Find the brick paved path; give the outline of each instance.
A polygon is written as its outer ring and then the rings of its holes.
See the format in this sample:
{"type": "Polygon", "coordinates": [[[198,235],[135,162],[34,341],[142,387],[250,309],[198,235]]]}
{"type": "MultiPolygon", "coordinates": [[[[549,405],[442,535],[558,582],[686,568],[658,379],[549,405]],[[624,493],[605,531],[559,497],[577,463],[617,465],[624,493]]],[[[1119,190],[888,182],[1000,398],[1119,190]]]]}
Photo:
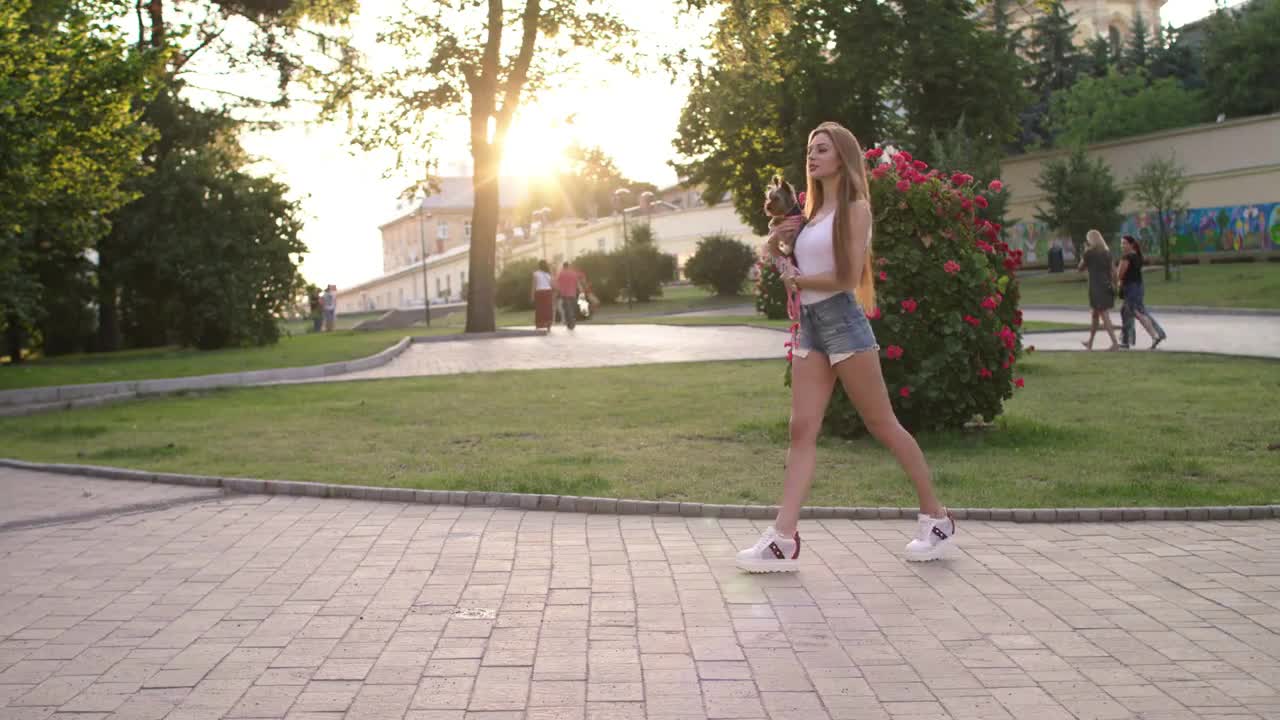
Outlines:
{"type": "MultiPolygon", "coordinates": [[[[804,569],[794,576],[746,576],[729,566],[734,549],[753,540],[759,526],[749,521],[567,514],[299,498],[233,496],[139,514],[0,532],[0,718],[133,718],[463,719],[792,718],[1118,719],[1279,718],[1280,708],[1280,561],[1272,551],[1279,522],[1066,525],[962,524],[963,554],[943,564],[907,565],[897,554],[912,528],[905,522],[806,521],[804,569]]],[[[24,481],[54,487],[79,480],[45,476],[24,481]]]]}

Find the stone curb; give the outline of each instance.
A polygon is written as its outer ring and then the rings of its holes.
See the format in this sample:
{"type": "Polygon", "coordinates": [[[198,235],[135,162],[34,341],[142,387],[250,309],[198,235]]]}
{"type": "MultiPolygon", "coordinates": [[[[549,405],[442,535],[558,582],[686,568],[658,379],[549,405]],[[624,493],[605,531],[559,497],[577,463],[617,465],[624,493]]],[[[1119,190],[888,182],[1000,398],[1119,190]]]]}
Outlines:
{"type": "Polygon", "coordinates": [[[174,378],[42,387],[0,391],[0,408],[12,409],[24,406],[38,406],[42,409],[55,409],[75,407],[77,403],[93,398],[105,398],[124,399],[137,396],[167,394],[184,391],[246,386],[273,382],[327,377],[376,368],[388,363],[406,350],[415,339],[405,336],[394,345],[374,355],[358,359],[320,365],[174,378]]]}
{"type": "MultiPolygon", "coordinates": [[[[0,467],[101,478],[217,488],[236,493],[355,499],[376,501],[621,515],[642,514],[688,517],[770,519],[777,513],[777,506],[735,505],[474,491],[428,490],[210,476],[145,471],[101,466],[27,462],[0,457],[0,467]]],[[[1280,518],[1280,505],[1167,508],[952,508],[955,519],[1024,523],[1195,521],[1217,521],[1280,518]]],[[[916,520],[917,508],[879,507],[809,507],[803,509],[802,519],[916,520]]]]}

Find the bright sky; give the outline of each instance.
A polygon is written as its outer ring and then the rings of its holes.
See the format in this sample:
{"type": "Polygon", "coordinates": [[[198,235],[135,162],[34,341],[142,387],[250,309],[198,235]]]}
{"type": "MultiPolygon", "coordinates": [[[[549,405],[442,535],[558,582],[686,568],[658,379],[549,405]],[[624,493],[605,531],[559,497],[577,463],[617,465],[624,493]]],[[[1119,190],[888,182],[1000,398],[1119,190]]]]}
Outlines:
{"type": "MultiPolygon", "coordinates": [[[[378,226],[394,216],[398,192],[414,178],[409,174],[384,180],[382,174],[394,164],[390,154],[352,154],[344,124],[308,125],[300,123],[275,132],[250,131],[242,138],[247,151],[263,159],[260,167],[287,183],[303,206],[306,223],[303,237],[310,250],[302,267],[304,275],[315,284],[346,287],[381,275],[382,256],[378,226]]],[[[555,162],[561,151],[574,140],[604,148],[628,177],[665,186],[677,180],[667,162],[673,157],[672,142],[688,86],[659,72],[636,77],[602,62],[591,64],[533,105],[526,105],[517,116],[508,145],[505,174],[528,174],[555,162]],[[564,121],[573,115],[572,126],[564,121]]],[[[646,0],[642,2],[616,2],[617,11],[637,30],[637,46],[646,49],[665,47],[698,48],[710,26],[709,18],[676,20],[676,0],[646,0]]],[[[438,146],[439,173],[449,175],[469,175],[469,154],[465,121],[449,131],[458,140],[438,146]]],[[[1171,0],[1163,8],[1161,22],[1178,26],[1212,12],[1212,0],[1171,0]]],[[[394,0],[364,0],[355,32],[366,48],[379,19],[395,11],[399,4],[394,0]]]]}

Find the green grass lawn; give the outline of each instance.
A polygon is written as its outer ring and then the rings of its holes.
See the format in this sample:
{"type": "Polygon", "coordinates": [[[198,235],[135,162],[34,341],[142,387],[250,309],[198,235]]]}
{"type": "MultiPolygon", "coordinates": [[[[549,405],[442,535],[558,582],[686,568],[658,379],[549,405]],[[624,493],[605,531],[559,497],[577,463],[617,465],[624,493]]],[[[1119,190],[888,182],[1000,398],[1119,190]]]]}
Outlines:
{"type": "MultiPolygon", "coordinates": [[[[541,371],[225,390],[0,421],[6,456],[35,461],[77,462],[196,473],[426,488],[551,493],[730,503],[774,503],[779,489],[787,435],[788,396],[779,362],[741,362],[541,371]]],[[[946,502],[955,506],[1018,507],[1280,503],[1280,453],[1266,448],[1280,439],[1280,404],[1257,402],[1280,392],[1277,362],[1174,354],[1063,354],[1032,354],[1021,364],[1028,386],[1014,397],[993,431],[928,434],[921,438],[946,502]]],[[[914,505],[913,493],[889,454],[870,441],[823,440],[812,503],[824,505],[914,505]]]]}
{"type": "MultiPolygon", "coordinates": [[[[1280,309],[1280,261],[1207,265],[1183,265],[1180,278],[1166,283],[1162,268],[1152,267],[1144,269],[1145,303],[1155,309],[1161,306],[1196,306],[1230,308],[1280,309]]],[[[1026,305],[1065,305],[1087,307],[1087,274],[1070,271],[1061,274],[1025,276],[1021,278],[1021,304],[1026,305]]]]}
{"type": "Polygon", "coordinates": [[[168,347],[103,354],[82,354],[32,360],[22,364],[0,366],[0,390],[30,387],[179,377],[315,365],[369,356],[388,348],[406,335],[438,334],[456,332],[451,329],[438,329],[431,332],[418,328],[410,330],[396,330],[365,332],[342,330],[321,334],[302,334],[284,337],[275,345],[257,348],[239,348],[211,351],[168,347]]]}

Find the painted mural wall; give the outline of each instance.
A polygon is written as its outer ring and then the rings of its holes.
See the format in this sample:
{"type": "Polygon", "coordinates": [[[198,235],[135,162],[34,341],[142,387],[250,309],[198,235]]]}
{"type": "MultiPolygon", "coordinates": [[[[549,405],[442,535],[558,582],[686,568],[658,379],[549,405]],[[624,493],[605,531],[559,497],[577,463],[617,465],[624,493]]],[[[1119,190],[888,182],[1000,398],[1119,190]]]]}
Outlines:
{"type": "MultiPolygon", "coordinates": [[[[1192,209],[1177,215],[1167,216],[1173,242],[1174,255],[1250,253],[1261,251],[1280,251],[1280,202],[1246,205],[1192,209]]],[[[1047,262],[1049,248],[1061,244],[1068,261],[1072,261],[1073,249],[1068,239],[1057,235],[1044,223],[1036,221],[1023,221],[1009,228],[1009,242],[1011,246],[1023,249],[1027,264],[1042,264],[1047,262]]],[[[1157,218],[1154,212],[1141,212],[1127,215],[1118,235],[1130,234],[1138,238],[1148,254],[1159,254],[1157,218]]]]}

